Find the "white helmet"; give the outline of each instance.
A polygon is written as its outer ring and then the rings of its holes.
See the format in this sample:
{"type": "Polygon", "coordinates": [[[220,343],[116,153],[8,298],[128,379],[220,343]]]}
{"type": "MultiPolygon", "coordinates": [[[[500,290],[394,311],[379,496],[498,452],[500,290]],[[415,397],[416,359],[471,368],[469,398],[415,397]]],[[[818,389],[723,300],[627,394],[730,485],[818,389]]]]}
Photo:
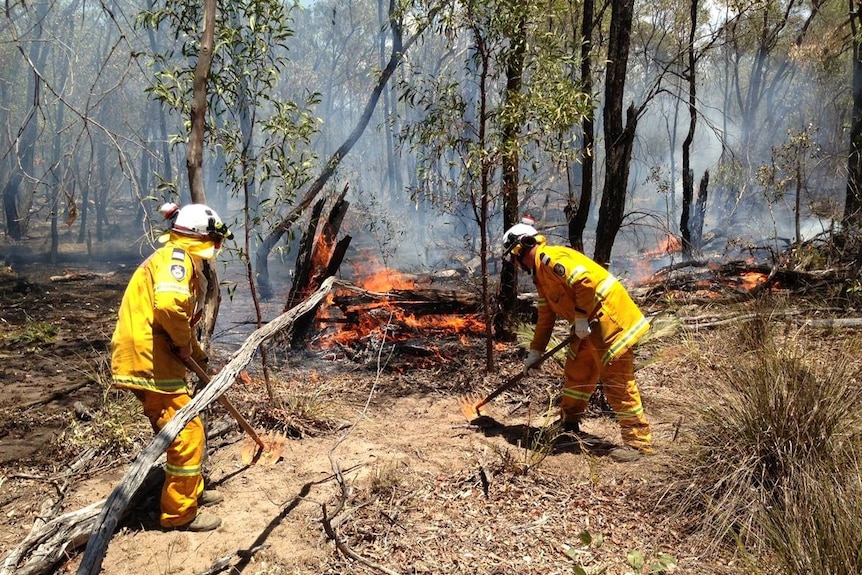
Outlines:
{"type": "Polygon", "coordinates": [[[502,243],[502,254],[504,259],[511,255],[516,257],[520,255],[520,250],[523,238],[537,236],[538,232],[533,225],[536,221],[530,216],[524,216],[519,223],[512,226],[503,234],[502,243]]]}
{"type": "Polygon", "coordinates": [[[158,208],[165,218],[173,220],[171,230],[186,236],[205,238],[219,242],[224,239],[233,239],[233,234],[222,221],[214,209],[202,204],[189,204],[181,208],[175,204],[167,203],[158,208]]]}

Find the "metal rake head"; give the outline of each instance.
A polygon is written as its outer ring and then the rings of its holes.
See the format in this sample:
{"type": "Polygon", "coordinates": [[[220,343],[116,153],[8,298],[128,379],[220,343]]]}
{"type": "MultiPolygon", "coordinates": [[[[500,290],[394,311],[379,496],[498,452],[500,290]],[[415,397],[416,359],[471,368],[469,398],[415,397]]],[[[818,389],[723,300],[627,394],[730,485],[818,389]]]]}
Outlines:
{"type": "Polygon", "coordinates": [[[260,435],[260,438],[264,445],[263,448],[259,445],[251,438],[247,437],[242,447],[241,457],[243,465],[275,465],[280,459],[287,442],[287,438],[284,432],[267,432],[260,435]]]}

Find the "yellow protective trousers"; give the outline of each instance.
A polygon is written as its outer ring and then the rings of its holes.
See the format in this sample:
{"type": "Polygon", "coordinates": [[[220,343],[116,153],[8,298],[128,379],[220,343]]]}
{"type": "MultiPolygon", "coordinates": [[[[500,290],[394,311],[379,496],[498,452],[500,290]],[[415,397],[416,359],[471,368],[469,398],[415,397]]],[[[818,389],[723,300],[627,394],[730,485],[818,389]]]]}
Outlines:
{"type": "MultiPolygon", "coordinates": [[[[190,522],[197,516],[197,501],[204,488],[201,472],[202,463],[205,446],[205,433],[202,421],[199,417],[195,417],[183,429],[167,449],[166,477],[162,489],[160,503],[160,524],[164,527],[178,527],[190,522]]],[[[157,433],[173,418],[177,411],[190,402],[191,398],[188,394],[170,394],[138,389],[132,391],[142,403],[144,412],[157,433]]]]}
{"type": "Polygon", "coordinates": [[[634,355],[632,349],[627,349],[608,364],[602,365],[601,358],[605,356],[606,350],[596,348],[591,338],[573,341],[564,367],[566,379],[560,405],[563,421],[580,421],[587,409],[590,398],[601,379],[606,398],[614,413],[620,427],[622,442],[643,451],[651,451],[652,437],[650,426],[644,414],[640,393],[634,377],[634,355]]]}

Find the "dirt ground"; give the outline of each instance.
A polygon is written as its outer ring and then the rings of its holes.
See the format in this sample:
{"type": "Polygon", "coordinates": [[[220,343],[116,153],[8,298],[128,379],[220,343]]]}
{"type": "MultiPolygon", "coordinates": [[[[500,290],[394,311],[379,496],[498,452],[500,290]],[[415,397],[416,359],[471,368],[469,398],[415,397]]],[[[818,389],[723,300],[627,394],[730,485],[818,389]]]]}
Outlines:
{"type": "MultiPolygon", "coordinates": [[[[583,424],[590,446],[561,437],[542,455],[525,447],[530,437],[542,432],[548,400],[560,384],[560,369],[550,366],[489,406],[490,426],[470,425],[459,411],[458,397],[466,392],[486,393],[520,368],[523,355],[514,342],[499,347],[500,374],[483,375],[484,341],[475,336],[442,341],[449,352],[430,359],[402,351],[361,362],[343,355],[311,350],[271,353],[273,385],[286,405],[284,412],[265,408],[267,392],[257,361],[250,365],[248,382],[235,384],[226,394],[259,430],[280,428],[292,437],[275,465],[243,465],[242,452],[247,440],[235,426],[209,441],[208,484],[225,495],[224,502],[208,510],[224,519],[221,528],[210,533],[164,532],[155,526],[156,503],[151,497],[135,507],[113,536],[101,567],[109,575],[218,573],[271,574],[426,573],[443,574],[564,574],[580,564],[590,573],[646,573],[631,566],[630,554],[640,552],[648,565],[665,552],[676,560],[678,574],[740,573],[732,556],[709,550],[655,503],[674,465],[671,448],[680,422],[676,407],[682,381],[678,360],[652,362],[637,374],[656,439],[657,455],[632,464],[615,463],[603,454],[620,440],[615,423],[606,417],[593,417],[583,424]],[[339,552],[324,528],[331,526],[344,547],[339,552]],[[303,414],[290,422],[278,417],[290,411],[303,414]],[[334,518],[324,526],[323,512],[334,518]]],[[[117,263],[106,267],[32,265],[4,269],[0,281],[0,415],[0,561],[19,545],[39,515],[67,513],[107,497],[123,478],[132,460],[153,438],[148,426],[134,413],[135,404],[106,389],[108,345],[118,303],[134,265],[117,263]],[[50,342],[4,337],[34,323],[55,325],[56,334],[50,342]],[[105,425],[106,417],[123,424],[105,425]]],[[[226,300],[221,313],[232,322],[214,338],[213,368],[226,364],[242,336],[236,330],[251,318],[246,302],[226,300]]],[[[75,573],[83,555],[79,547],[54,572],[75,573]]],[[[218,406],[205,414],[211,429],[231,422],[218,406]]]]}

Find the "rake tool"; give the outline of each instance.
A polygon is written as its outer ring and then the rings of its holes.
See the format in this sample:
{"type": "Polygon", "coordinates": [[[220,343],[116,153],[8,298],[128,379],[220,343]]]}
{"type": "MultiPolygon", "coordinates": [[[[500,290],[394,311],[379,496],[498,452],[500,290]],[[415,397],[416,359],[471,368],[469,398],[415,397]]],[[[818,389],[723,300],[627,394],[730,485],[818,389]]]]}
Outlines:
{"type": "MultiPolygon", "coordinates": [[[[247,442],[242,451],[242,459],[244,465],[256,463],[267,464],[275,464],[279,459],[286,443],[286,437],[282,434],[266,434],[266,441],[261,437],[225,396],[221,395],[218,399],[219,403],[231,414],[240,426],[252,440],[251,444],[247,442]]],[[[205,370],[192,358],[187,358],[182,360],[188,369],[195,373],[204,385],[208,385],[211,379],[205,370]]]]}
{"type": "MultiPolygon", "coordinates": [[[[472,394],[466,395],[459,398],[459,406],[462,413],[468,421],[474,421],[482,417],[482,415],[479,410],[502,393],[508,390],[521,381],[526,375],[526,371],[521,371],[504,382],[493,391],[482,399],[472,394]]],[[[538,367],[546,360],[571,343],[575,337],[575,333],[571,333],[557,345],[549,351],[545,352],[532,367],[538,367]]]]}

